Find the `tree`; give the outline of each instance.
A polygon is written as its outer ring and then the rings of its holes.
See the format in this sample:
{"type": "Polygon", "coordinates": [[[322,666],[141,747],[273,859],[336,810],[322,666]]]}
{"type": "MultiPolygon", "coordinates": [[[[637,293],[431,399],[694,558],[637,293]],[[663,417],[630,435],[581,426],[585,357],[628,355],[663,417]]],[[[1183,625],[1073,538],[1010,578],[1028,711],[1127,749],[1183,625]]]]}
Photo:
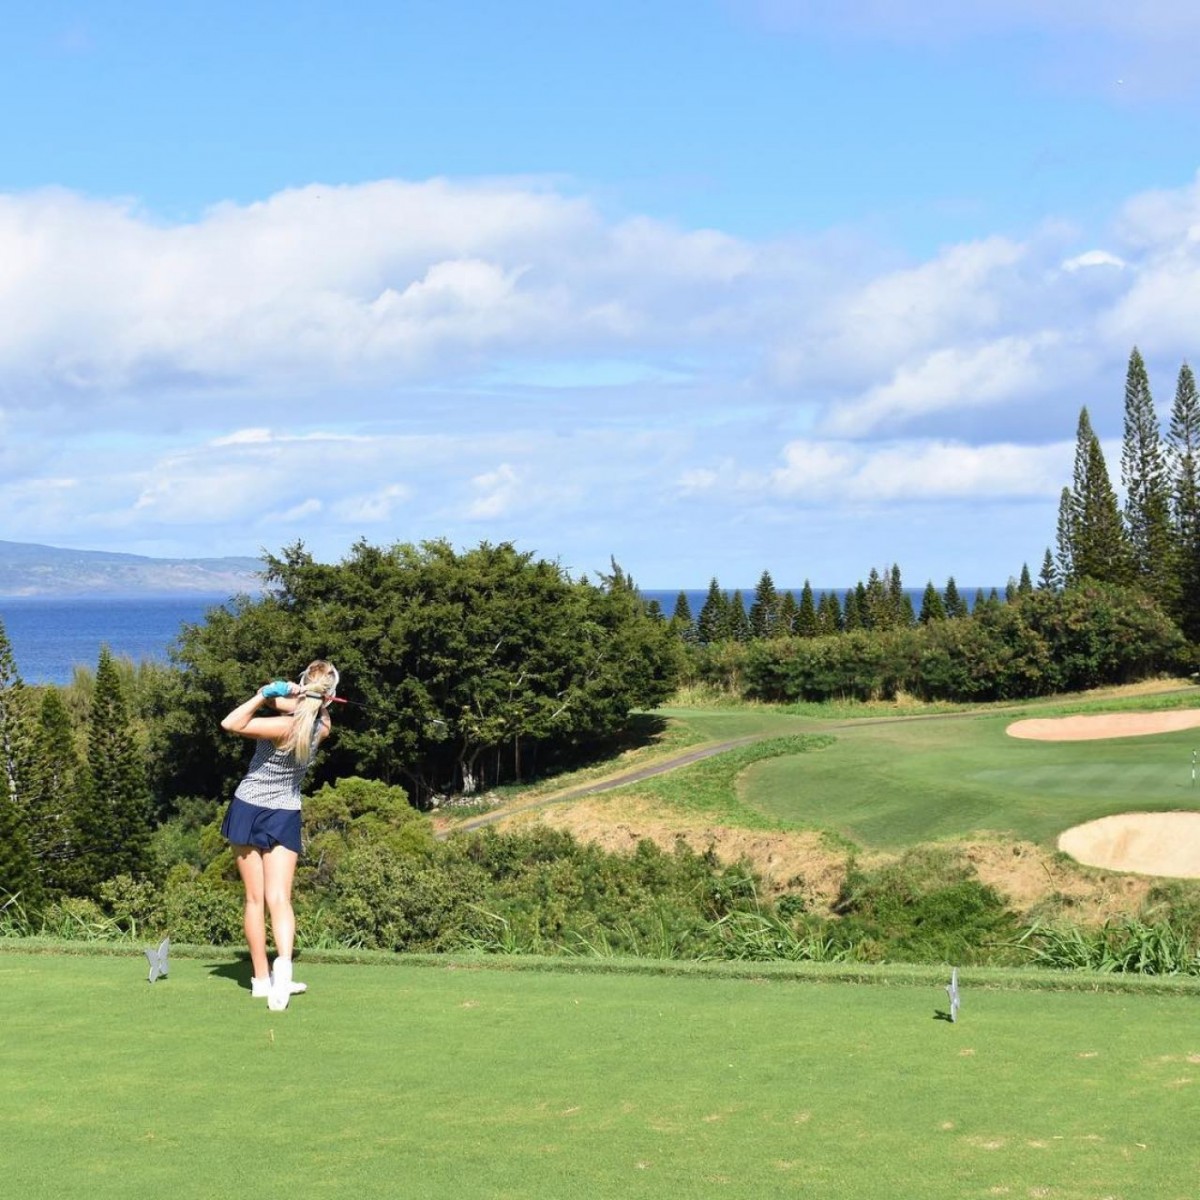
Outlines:
{"type": "Polygon", "coordinates": [[[1066,521],[1060,505],[1060,527],[1066,523],[1069,548],[1063,559],[1070,563],[1070,573],[1064,582],[1072,584],[1088,578],[1107,581],[1120,585],[1129,584],[1132,572],[1130,551],[1115,493],[1112,487],[1099,440],[1093,431],[1086,407],[1081,410],[1077,431],[1074,482],[1068,499],[1066,521]]]}
{"type": "Polygon", "coordinates": [[[696,622],[697,640],[702,644],[712,644],[723,639],[728,622],[727,612],[728,601],[720,587],[717,578],[713,577],[696,622]]]}
{"type": "Polygon", "coordinates": [[[853,589],[848,589],[845,596],[841,627],[844,631],[848,632],[865,627],[865,588],[861,582],[853,589]]]}
{"type": "Polygon", "coordinates": [[[30,844],[46,891],[53,893],[77,891],[77,870],[80,847],[79,833],[81,768],[75,746],[73,725],[60,689],[50,686],[42,695],[36,731],[36,772],[30,800],[30,844]]]}
{"type": "Polygon", "coordinates": [[[0,623],[0,905],[12,897],[19,897],[21,905],[34,910],[41,902],[41,887],[29,840],[28,801],[29,770],[31,757],[26,716],[26,696],[4,627],[0,623]]]}
{"type": "Polygon", "coordinates": [[[1171,499],[1158,424],[1144,363],[1136,346],[1130,356],[1125,391],[1124,435],[1121,468],[1126,497],[1124,514],[1132,569],[1132,579],[1168,611],[1178,611],[1178,581],[1175,546],[1171,525],[1171,499]]]}
{"type": "Polygon", "coordinates": [[[686,592],[681,590],[677,595],[671,619],[671,625],[685,641],[694,641],[696,636],[695,624],[686,592]]]}
{"type": "Polygon", "coordinates": [[[270,593],[211,613],[204,626],[184,630],[177,655],[184,683],[178,762],[184,766],[186,794],[224,795],[244,767],[244,750],[216,729],[219,715],[263,681],[320,656],[333,660],[342,672],[342,690],[362,705],[337,714],[339,728],[316,762],[313,784],[356,773],[389,783],[407,781],[413,801],[424,806],[434,794],[474,791],[490,783],[576,762],[592,747],[626,728],[631,710],[659,705],[674,689],[679,667],[680,641],[667,622],[653,619],[632,580],[616,565],[596,583],[571,580],[559,565],[517,551],[510,543],[484,544],[460,554],[440,540],[381,548],[360,541],[340,564],[318,564],[301,545],[267,558],[270,593]]]}
{"type": "Polygon", "coordinates": [[[844,626],[844,615],[836,592],[821,592],[817,605],[818,630],[819,636],[827,636],[835,634],[843,630],[844,626]]]}
{"type": "Polygon", "coordinates": [[[752,632],[749,618],[743,596],[740,590],[735,590],[725,612],[726,622],[724,631],[726,640],[744,642],[751,640],[752,632]]]}
{"type": "Polygon", "coordinates": [[[823,632],[834,632],[834,629],[822,629],[810,582],[806,578],[801,594],[799,608],[795,619],[794,632],[801,637],[814,637],[823,632]]]}
{"type": "Polygon", "coordinates": [[[930,580],[923,594],[922,604],[918,620],[920,625],[927,625],[933,621],[938,621],[946,619],[947,613],[941,596],[930,580]]]}
{"type": "Polygon", "coordinates": [[[1037,586],[1039,590],[1044,590],[1053,592],[1059,589],[1059,576],[1054,557],[1050,550],[1047,546],[1044,556],[1037,586]]]}
{"type": "Polygon", "coordinates": [[[894,627],[909,628],[916,624],[916,616],[911,597],[903,588],[901,572],[898,564],[893,564],[890,571],[888,590],[889,604],[892,611],[894,627]]]}
{"type": "Polygon", "coordinates": [[[1034,590],[1032,579],[1027,563],[1023,563],[1016,589],[1019,595],[1027,595],[1034,590]]]}
{"type": "Polygon", "coordinates": [[[1069,487],[1064,487],[1060,494],[1056,531],[1056,575],[1059,587],[1065,586],[1075,579],[1074,547],[1075,539],[1075,506],[1073,494],[1069,487]]]}
{"type": "Polygon", "coordinates": [[[947,619],[954,619],[969,616],[970,611],[966,601],[960,594],[953,576],[949,576],[943,595],[943,602],[947,619]]]}
{"type": "Polygon", "coordinates": [[[151,806],[142,753],[134,735],[118,672],[108,648],[102,646],[97,667],[88,728],[87,758],[83,770],[82,804],[79,819],[84,888],[94,895],[100,884],[118,874],[141,875],[145,870],[150,834],[151,806]]]}
{"type": "MultiPolygon", "coordinates": [[[[779,602],[777,618],[777,635],[784,637],[795,635],[799,612],[795,595],[790,589],[781,593],[779,602]]],[[[811,588],[810,590],[810,607],[811,605],[811,588]]]]}
{"type": "Polygon", "coordinates": [[[1172,522],[1178,557],[1178,614],[1183,630],[1192,641],[1200,641],[1200,402],[1192,369],[1185,362],[1179,372],[1167,439],[1172,508],[1172,522]]]}
{"type": "Polygon", "coordinates": [[[757,639],[769,638],[775,635],[778,618],[779,596],[769,572],[764,570],[756,587],[755,596],[749,611],[749,622],[750,636],[757,639]]]}

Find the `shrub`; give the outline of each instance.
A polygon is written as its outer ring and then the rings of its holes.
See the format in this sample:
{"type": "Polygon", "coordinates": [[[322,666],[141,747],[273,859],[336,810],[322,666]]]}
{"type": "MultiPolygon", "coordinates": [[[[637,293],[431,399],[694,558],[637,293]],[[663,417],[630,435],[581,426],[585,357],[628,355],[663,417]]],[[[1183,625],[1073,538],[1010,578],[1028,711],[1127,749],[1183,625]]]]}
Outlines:
{"type": "Polygon", "coordinates": [[[899,859],[868,872],[852,864],[834,907],[844,920],[835,935],[838,943],[856,945],[856,956],[863,957],[871,944],[882,948],[886,957],[921,962],[977,963],[1002,957],[1016,932],[1016,919],[995,890],[974,877],[973,869],[957,856],[942,848],[921,847],[903,854],[899,859]]]}
{"type": "Polygon", "coordinates": [[[177,941],[207,944],[235,944],[243,938],[243,894],[239,885],[213,878],[211,874],[199,872],[185,864],[179,864],[171,869],[164,884],[159,915],[162,930],[177,941]]]}

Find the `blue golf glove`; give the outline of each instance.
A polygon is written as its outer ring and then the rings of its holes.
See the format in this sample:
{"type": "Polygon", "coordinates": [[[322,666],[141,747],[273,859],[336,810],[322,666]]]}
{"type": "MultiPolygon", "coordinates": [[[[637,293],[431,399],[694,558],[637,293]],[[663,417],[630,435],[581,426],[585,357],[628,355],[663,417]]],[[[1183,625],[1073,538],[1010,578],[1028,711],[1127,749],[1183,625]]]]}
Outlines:
{"type": "Polygon", "coordinates": [[[288,682],[276,680],[266,685],[261,689],[261,693],[264,698],[283,697],[290,696],[291,686],[288,682]]]}

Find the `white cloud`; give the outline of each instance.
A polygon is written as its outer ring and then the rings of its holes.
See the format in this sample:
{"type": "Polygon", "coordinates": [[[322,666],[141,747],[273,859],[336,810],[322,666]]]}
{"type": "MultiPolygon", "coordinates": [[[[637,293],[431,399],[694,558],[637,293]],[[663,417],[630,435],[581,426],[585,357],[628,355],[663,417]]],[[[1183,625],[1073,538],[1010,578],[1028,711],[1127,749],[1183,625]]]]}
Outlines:
{"type": "Polygon", "coordinates": [[[0,482],[0,536],[74,544],[109,533],[247,553],[293,536],[345,545],[355,537],[536,536],[548,553],[586,536],[615,553],[646,524],[694,539],[685,510],[707,530],[725,503],[748,528],[759,509],[814,512],[828,495],[862,507],[974,501],[984,493],[1052,506],[1071,466],[1060,440],[1073,434],[1079,405],[1087,402],[1102,433],[1119,419],[1124,360],[1137,342],[1160,373],[1195,355],[1200,318],[1200,184],[1132,197],[1107,236],[1086,241],[1059,225],[961,243],[901,267],[833,242],[754,242],[644,219],[608,220],[589,203],[520,181],[474,184],[437,181],[289,191],[254,205],[219,207],[191,224],[164,226],[129,206],[50,191],[0,199],[0,372],[6,472],[0,482]]]}
{"type": "Polygon", "coordinates": [[[838,436],[866,436],[884,424],[903,425],[908,419],[940,412],[986,408],[1001,402],[1040,390],[1046,365],[1059,339],[1054,333],[1047,333],[1029,337],[1007,337],[981,346],[942,348],[898,368],[889,380],[869,389],[861,397],[833,406],[822,428],[838,436]]]}
{"type": "Polygon", "coordinates": [[[502,463],[494,470],[476,476],[470,481],[477,494],[467,511],[467,515],[473,519],[493,519],[510,513],[521,495],[522,479],[509,463],[502,463]]]}
{"type": "Polygon", "coordinates": [[[1070,272],[1100,267],[1108,267],[1123,268],[1127,265],[1123,259],[1107,251],[1096,249],[1075,256],[1064,261],[1062,265],[1063,270],[1070,272]]]}
{"type": "Polygon", "coordinates": [[[390,520],[404,501],[408,500],[412,494],[411,489],[402,484],[387,484],[370,493],[350,496],[335,503],[331,508],[338,520],[348,524],[379,524],[390,520]]]}
{"type": "Polygon", "coordinates": [[[719,294],[749,273],[763,250],[714,231],[681,231],[644,217],[606,223],[588,203],[518,182],[473,183],[387,181],[350,187],[294,189],[249,206],[220,205],[192,223],[163,226],[126,203],[94,200],[58,189],[0,197],[0,389],[36,399],[38,389],[124,391],[179,385],[286,387],[404,380],[460,372],[481,354],[499,356],[532,349],[562,357],[589,347],[615,348],[678,344],[681,329],[705,326],[719,294]]]}
{"type": "Polygon", "coordinates": [[[987,502],[1003,500],[1044,500],[1057,497],[1071,470],[1075,443],[1066,441],[1040,446],[997,443],[977,446],[934,440],[887,443],[873,447],[859,443],[798,439],[783,446],[782,465],[768,471],[753,471],[728,461],[718,470],[691,473],[685,484],[688,491],[740,492],[779,499],[808,507],[825,507],[834,496],[839,504],[905,503],[956,500],[987,502]]]}
{"type": "Polygon", "coordinates": [[[1200,175],[1189,186],[1171,191],[1152,191],[1133,198],[1121,213],[1120,230],[1138,254],[1131,284],[1110,309],[1099,315],[1098,325],[1105,336],[1137,344],[1145,351],[1182,358],[1195,354],[1200,326],[1200,175]]]}

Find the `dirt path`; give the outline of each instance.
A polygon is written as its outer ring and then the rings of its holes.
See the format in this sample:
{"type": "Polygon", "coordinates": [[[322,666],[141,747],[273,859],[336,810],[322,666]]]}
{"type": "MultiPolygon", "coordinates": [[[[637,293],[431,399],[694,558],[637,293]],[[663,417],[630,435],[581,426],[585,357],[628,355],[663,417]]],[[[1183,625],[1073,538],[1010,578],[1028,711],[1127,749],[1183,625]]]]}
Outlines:
{"type": "Polygon", "coordinates": [[[774,735],[770,734],[758,734],[701,746],[652,764],[516,806],[503,808],[437,832],[436,836],[442,840],[452,832],[470,832],[514,816],[629,785],[691,764],[774,735]]]}

